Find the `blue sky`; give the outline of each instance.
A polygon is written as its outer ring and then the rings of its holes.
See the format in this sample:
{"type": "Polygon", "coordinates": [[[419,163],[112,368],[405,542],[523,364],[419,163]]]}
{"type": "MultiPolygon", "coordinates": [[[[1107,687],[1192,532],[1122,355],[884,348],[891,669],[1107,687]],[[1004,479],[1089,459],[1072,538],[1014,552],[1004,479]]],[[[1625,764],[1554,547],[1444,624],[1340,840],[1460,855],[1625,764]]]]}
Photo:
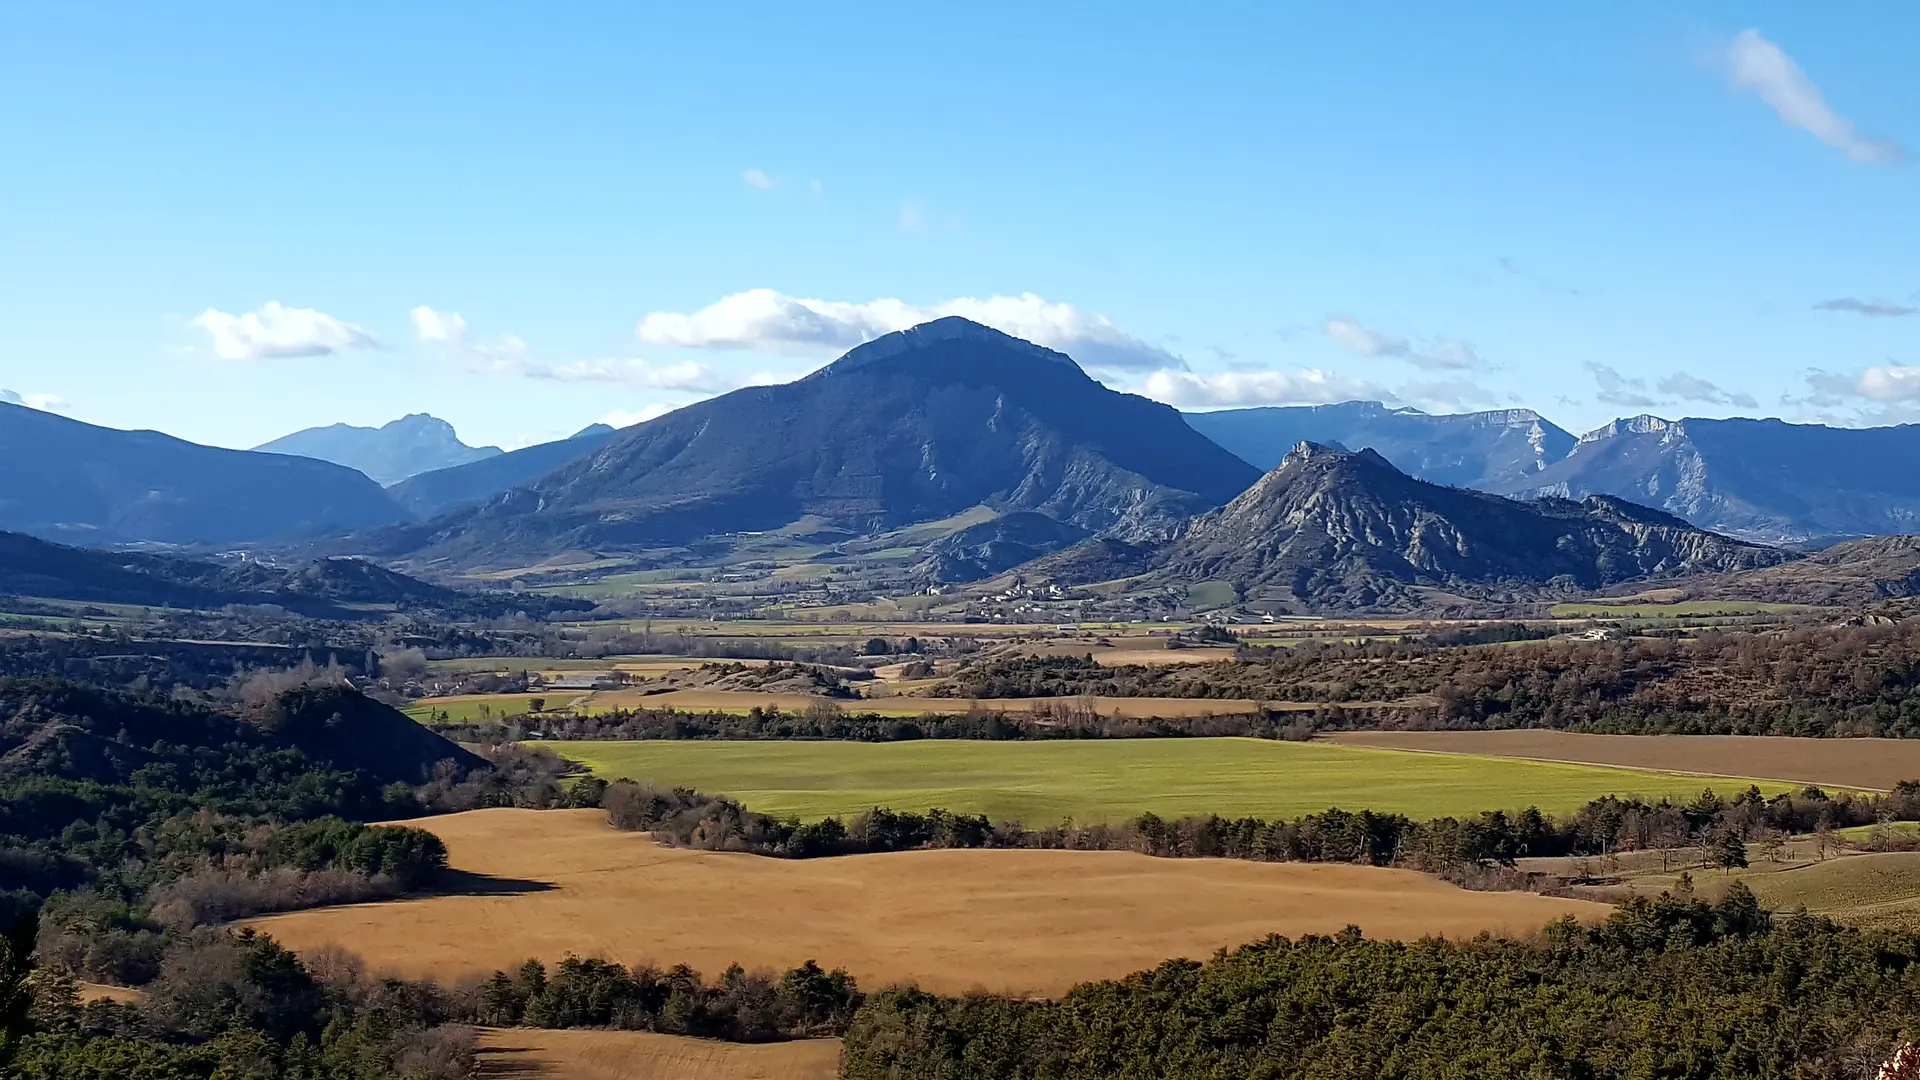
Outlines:
{"type": "Polygon", "coordinates": [[[245,447],[304,426],[433,411],[474,443],[526,444],[608,417],[625,422],[747,382],[798,376],[863,338],[936,313],[965,312],[1073,353],[1107,383],[1194,408],[1380,397],[1437,411],[1526,405],[1578,432],[1618,415],[1772,415],[1849,424],[1920,420],[1920,205],[1912,156],[1920,151],[1920,18],[1905,4],[1315,5],[777,5],[90,5],[0,6],[0,393],[90,421],[245,447]]]}

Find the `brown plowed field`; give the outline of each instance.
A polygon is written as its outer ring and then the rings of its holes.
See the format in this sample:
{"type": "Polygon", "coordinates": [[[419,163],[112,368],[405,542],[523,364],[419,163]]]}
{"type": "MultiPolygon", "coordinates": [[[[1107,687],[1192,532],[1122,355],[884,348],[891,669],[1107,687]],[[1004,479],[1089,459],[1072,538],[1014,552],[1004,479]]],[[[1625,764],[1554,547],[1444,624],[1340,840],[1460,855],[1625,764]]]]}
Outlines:
{"type": "Polygon", "coordinates": [[[1468,892],[1413,872],[1348,865],[1267,864],[1224,860],[1168,860],[1115,852],[940,850],[795,861],[659,847],[646,835],[610,830],[600,812],[491,809],[414,822],[446,840],[454,867],[474,876],[464,893],[290,913],[253,922],[296,950],[336,943],[363,955],[372,969],[451,978],[509,967],[531,956],[552,962],[572,953],[624,962],[689,963],[712,976],[733,963],[779,971],[810,959],[851,970],[868,989],[907,980],[944,993],[979,988],[1025,994],[1058,994],[1077,982],[1122,975],[1179,956],[1196,958],[1271,934],[1331,933],[1354,923],[1375,937],[1468,936],[1483,930],[1528,932],[1563,914],[1599,918],[1604,905],[1523,894],[1468,892]]]}
{"type": "Polygon", "coordinates": [[[1859,790],[1887,790],[1903,780],[1920,779],[1920,740],[1861,738],[1822,739],[1763,736],[1667,735],[1608,735],[1539,730],[1507,730],[1503,731],[1357,732],[1328,735],[1329,741],[1346,745],[1629,767],[1714,776],[1767,779],[1859,790]]]}
{"type": "Polygon", "coordinates": [[[476,1080],[834,1080],[839,1074],[840,1043],[836,1040],[815,1040],[759,1045],[731,1044],[642,1032],[585,1030],[489,1029],[480,1032],[476,1080]]]}

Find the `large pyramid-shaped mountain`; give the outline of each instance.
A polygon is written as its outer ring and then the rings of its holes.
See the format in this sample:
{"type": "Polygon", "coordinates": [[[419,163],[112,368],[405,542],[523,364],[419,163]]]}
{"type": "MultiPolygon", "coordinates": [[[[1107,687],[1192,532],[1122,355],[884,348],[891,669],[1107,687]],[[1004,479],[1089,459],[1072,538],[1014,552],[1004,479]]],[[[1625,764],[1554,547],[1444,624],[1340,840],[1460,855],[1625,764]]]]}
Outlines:
{"type": "Polygon", "coordinates": [[[580,548],[633,548],[680,544],[715,534],[775,529],[806,517],[864,532],[943,518],[982,504],[1006,513],[1032,511],[1087,531],[1145,540],[1170,534],[1186,516],[1222,505],[1258,478],[1256,470],[1195,432],[1172,407],[1108,389],[1084,373],[1069,357],[966,320],[949,317],[874,340],[793,384],[741,389],[631,428],[602,449],[524,487],[408,530],[403,547],[477,561],[580,548]]]}

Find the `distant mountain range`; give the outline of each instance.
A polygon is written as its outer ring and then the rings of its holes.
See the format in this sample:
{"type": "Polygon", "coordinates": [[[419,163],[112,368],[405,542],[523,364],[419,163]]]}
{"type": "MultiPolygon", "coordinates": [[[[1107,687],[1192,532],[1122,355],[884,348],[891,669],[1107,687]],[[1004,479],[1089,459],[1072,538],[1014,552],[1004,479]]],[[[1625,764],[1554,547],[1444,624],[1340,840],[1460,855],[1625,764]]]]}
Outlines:
{"type": "Polygon", "coordinates": [[[1672,421],[1646,415],[1617,421],[1584,436],[1567,456],[1535,474],[1494,488],[1515,496],[1610,494],[1663,509],[1702,527],[1763,542],[1817,546],[1851,537],[1920,532],[1920,425],[1854,429],[1788,423],[1775,419],[1687,419],[1672,421]]]}
{"type": "Polygon", "coordinates": [[[0,528],[68,542],[99,546],[134,543],[234,545],[310,537],[407,521],[409,517],[374,481],[352,469],[310,458],[202,446],[156,432],[104,428],[20,405],[0,406],[0,528]]]}
{"type": "Polygon", "coordinates": [[[1575,437],[1527,408],[1435,416],[1410,408],[1393,408],[1375,401],[1351,401],[1328,405],[1250,408],[1186,414],[1190,426],[1259,469],[1271,470],[1299,443],[1306,442],[1352,450],[1373,449],[1407,474],[1434,483],[1491,490],[1517,485],[1566,456],[1575,447],[1575,437]]]}
{"type": "Polygon", "coordinates": [[[542,596],[463,592],[423,582],[359,559],[325,558],[283,567],[251,559],[213,562],[149,553],[88,549],[52,543],[19,533],[0,532],[0,594],[72,601],[215,610],[232,605],[272,605],[314,617],[352,619],[367,617],[371,608],[421,610],[476,616],[495,616],[517,611],[574,610],[592,605],[542,596]]]}
{"type": "Polygon", "coordinates": [[[1295,602],[1314,608],[1402,608],[1435,605],[1431,591],[1488,599],[1507,589],[1535,595],[1541,589],[1590,590],[1630,580],[1754,569],[1786,562],[1792,555],[1700,530],[1675,517],[1609,496],[1524,502],[1410,478],[1372,450],[1352,452],[1303,442],[1249,489],[1219,510],[1196,517],[1170,542],[1126,545],[1101,537],[1031,563],[1023,572],[1070,585],[1137,576],[1141,587],[1223,582],[1241,599],[1295,602]]]}
{"type": "Polygon", "coordinates": [[[963,534],[922,540],[924,577],[951,582],[991,577],[1020,562],[1097,538],[1117,566],[1135,546],[1184,534],[1188,519],[1233,500],[1300,442],[1374,453],[1415,480],[1521,498],[1607,495],[1657,508],[1703,528],[1752,541],[1812,548],[1855,537],[1920,532],[1920,425],[1850,430],[1769,420],[1625,418],[1577,439],[1528,409],[1437,416],[1371,402],[1189,414],[1100,385],[1064,355],[955,317],[876,339],[795,383],[737,390],[618,432],[602,426],[510,453],[463,444],[445,422],[421,413],[375,429],[333,424],[265,444],[283,452],[219,450],[152,432],[118,431],[0,402],[0,451],[19,466],[0,470],[0,528],[93,547],[158,544],[221,548],[322,540],[319,551],[426,560],[448,569],[523,564],[574,551],[644,552],[677,550],[716,537],[782,529],[797,522],[854,537],[971,514],[963,534]],[[369,477],[401,477],[384,491],[369,477]]]}
{"type": "Polygon", "coordinates": [[[461,442],[451,424],[423,412],[402,417],[377,428],[339,424],[305,429],[253,448],[258,451],[294,455],[327,461],[357,470],[384,486],[421,474],[502,455],[502,449],[493,446],[471,447],[461,442]]]}
{"type": "Polygon", "coordinates": [[[424,554],[466,562],[514,563],[566,550],[679,546],[714,534],[776,529],[806,517],[861,533],[939,519],[982,505],[1004,513],[1033,512],[1081,530],[1138,539],[1169,535],[1190,514],[1223,504],[1257,478],[1258,471],[1194,431],[1167,405],[1107,389],[1063,355],[960,318],[946,318],[862,344],[831,365],[791,384],[743,389],[686,407],[627,430],[597,452],[495,498],[377,538],[382,554],[424,554]]]}
{"type": "Polygon", "coordinates": [[[603,424],[593,424],[567,439],[538,444],[462,464],[421,473],[388,487],[388,494],[418,518],[427,519],[462,505],[479,502],[534,481],[570,462],[598,450],[616,435],[616,428],[603,424]]]}

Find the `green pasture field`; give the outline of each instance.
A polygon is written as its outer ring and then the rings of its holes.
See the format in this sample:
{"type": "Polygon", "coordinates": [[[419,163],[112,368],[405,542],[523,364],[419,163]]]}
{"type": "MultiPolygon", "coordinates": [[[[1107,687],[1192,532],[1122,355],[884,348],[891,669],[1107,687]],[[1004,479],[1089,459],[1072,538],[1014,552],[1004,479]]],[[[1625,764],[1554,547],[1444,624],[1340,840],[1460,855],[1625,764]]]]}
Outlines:
{"type": "Polygon", "coordinates": [[[1903,930],[1920,929],[1920,852],[1893,852],[1845,856],[1784,871],[1745,878],[1763,904],[1776,911],[1793,911],[1801,908],[1855,926],[1903,930]]]}
{"type": "MultiPolygon", "coordinates": [[[[1535,806],[1553,813],[1565,813],[1605,794],[1692,798],[1709,784],[1700,778],[1628,769],[1234,738],[1028,741],[1022,742],[935,740],[889,743],[806,741],[566,741],[545,744],[608,779],[625,778],[731,796],[753,810],[808,819],[854,814],[876,807],[917,811],[937,807],[1032,824],[1121,822],[1148,810],[1166,817],[1197,815],[1295,817],[1332,808],[1402,813],[1418,819],[1535,806]]],[[[1745,788],[1745,780],[1711,781],[1728,794],[1745,788]]],[[[1760,782],[1767,795],[1791,789],[1791,785],[1760,782]]]]}
{"type": "Polygon", "coordinates": [[[1698,600],[1667,603],[1627,603],[1617,604],[1598,602],[1561,603],[1552,606],[1549,613],[1553,618],[1644,618],[1693,617],[1765,614],[1793,614],[1821,610],[1813,606],[1800,604],[1728,600],[1698,600]]]}

